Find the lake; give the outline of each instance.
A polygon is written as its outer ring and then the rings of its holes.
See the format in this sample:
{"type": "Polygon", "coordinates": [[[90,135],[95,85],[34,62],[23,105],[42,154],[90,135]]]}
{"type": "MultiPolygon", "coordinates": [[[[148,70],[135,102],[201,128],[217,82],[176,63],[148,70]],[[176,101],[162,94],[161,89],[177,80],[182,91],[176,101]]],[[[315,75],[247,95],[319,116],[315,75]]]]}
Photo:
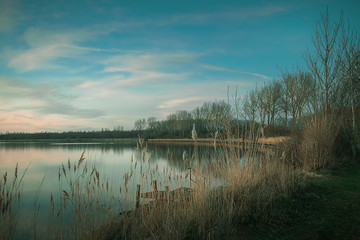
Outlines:
{"type": "MultiPolygon", "coordinates": [[[[30,222],[34,214],[34,199],[40,206],[38,214],[38,225],[45,231],[50,210],[50,203],[51,193],[54,197],[59,196],[66,187],[66,181],[59,183],[59,173],[62,173],[62,166],[71,168],[78,167],[78,162],[83,152],[86,163],[91,172],[91,166],[95,166],[101,178],[108,182],[110,190],[116,201],[119,211],[134,207],[134,202],[136,185],[140,183],[142,192],[151,191],[151,183],[154,179],[159,182],[158,189],[163,190],[167,185],[172,189],[182,186],[190,187],[189,166],[196,166],[203,169],[210,168],[210,163],[214,161],[214,148],[210,146],[163,144],[144,144],[142,149],[138,149],[135,142],[127,144],[103,142],[79,143],[24,142],[0,142],[0,171],[1,175],[8,171],[8,179],[12,178],[16,164],[18,162],[20,176],[27,167],[27,171],[23,179],[21,203],[19,216],[23,223],[30,222]]],[[[192,174],[193,184],[199,183],[204,184],[209,176],[204,176],[194,170],[192,174]]],[[[26,224],[20,224],[18,231],[23,235],[30,234],[26,224]]]]}

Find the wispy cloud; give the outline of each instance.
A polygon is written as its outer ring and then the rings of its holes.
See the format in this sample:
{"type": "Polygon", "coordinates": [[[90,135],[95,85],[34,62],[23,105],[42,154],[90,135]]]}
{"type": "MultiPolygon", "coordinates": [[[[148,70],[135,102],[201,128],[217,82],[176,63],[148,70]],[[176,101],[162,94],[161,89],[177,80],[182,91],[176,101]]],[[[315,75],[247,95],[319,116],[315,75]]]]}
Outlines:
{"type": "Polygon", "coordinates": [[[32,27],[31,27],[22,35],[27,45],[25,50],[21,50],[13,51],[15,54],[11,56],[7,66],[23,72],[41,69],[57,68],[62,67],[53,61],[60,58],[68,58],[77,56],[82,49],[81,47],[76,47],[76,44],[83,41],[91,36],[91,34],[84,30],[76,30],[70,29],[63,31],[54,31],[32,27]]]}
{"type": "Polygon", "coordinates": [[[2,77],[1,76],[0,81],[2,87],[0,91],[0,99],[5,99],[7,105],[3,107],[1,111],[9,113],[20,112],[24,110],[30,110],[30,109],[39,113],[47,115],[54,114],[86,119],[87,118],[94,118],[104,116],[105,112],[101,110],[82,108],[77,107],[68,102],[65,102],[66,98],[60,97],[57,100],[56,93],[60,90],[57,87],[45,86],[40,87],[24,83],[16,79],[10,79],[2,77]]]}
{"type": "Polygon", "coordinates": [[[186,97],[188,98],[175,99],[163,102],[163,103],[158,106],[159,109],[171,109],[178,108],[185,105],[185,104],[202,101],[206,100],[206,98],[204,97],[186,97]]]}
{"type": "Polygon", "coordinates": [[[67,44],[59,43],[57,44],[49,44],[26,50],[22,53],[20,53],[11,59],[8,65],[13,68],[22,71],[30,71],[34,70],[43,69],[60,68],[61,66],[55,63],[54,64],[54,60],[61,58],[73,58],[78,56],[82,54],[81,52],[97,52],[120,53],[118,52],[127,53],[138,53],[142,51],[122,50],[124,49],[105,49],[86,47],[79,46],[72,44],[67,44]]]}
{"type": "Polygon", "coordinates": [[[101,62],[105,67],[104,72],[125,71],[133,72],[138,71],[147,71],[151,72],[158,71],[168,72],[173,71],[179,71],[174,64],[176,59],[188,59],[193,60],[202,55],[202,54],[194,52],[176,52],[154,53],[132,54],[117,55],[106,59],[101,62]]]}
{"type": "Polygon", "coordinates": [[[82,46],[81,43],[98,36],[97,34],[104,34],[103,32],[97,33],[96,31],[92,32],[88,29],[69,29],[62,31],[55,31],[32,27],[31,27],[24,33],[23,38],[27,44],[27,48],[24,50],[15,50],[11,52],[15,53],[9,59],[8,66],[22,72],[65,67],[55,61],[58,59],[63,58],[71,59],[85,56],[87,52],[99,52],[119,54],[133,54],[144,53],[140,50],[128,50],[116,48],[111,48],[107,49],[101,48],[82,46]]]}
{"type": "Polygon", "coordinates": [[[104,111],[95,109],[82,109],[74,106],[68,103],[61,102],[55,101],[49,101],[47,105],[38,108],[40,112],[47,115],[50,114],[66,115],[69,116],[83,119],[96,118],[106,115],[104,111]]]}
{"type": "Polygon", "coordinates": [[[194,65],[209,69],[220,71],[230,72],[243,74],[250,75],[264,79],[271,79],[271,77],[258,73],[251,72],[234,69],[221,66],[218,66],[195,61],[195,59],[202,55],[198,53],[169,53],[165,54],[147,54],[129,55],[125,55],[120,57],[116,57],[103,63],[110,66],[105,68],[103,72],[141,72],[152,71],[155,69],[163,71],[175,70],[182,69],[178,65],[178,68],[174,67],[176,63],[185,63],[194,65]]]}
{"type": "Polygon", "coordinates": [[[112,48],[108,49],[98,48],[86,47],[74,45],[66,44],[64,47],[81,50],[86,51],[102,52],[115,53],[144,53],[144,51],[138,50],[130,50],[124,49],[112,48]]]}
{"type": "Polygon", "coordinates": [[[34,86],[27,83],[21,82],[19,79],[15,78],[11,78],[3,76],[0,76],[0,86],[1,84],[0,93],[0,98],[5,100],[8,101],[12,100],[13,101],[26,98],[27,99],[40,99],[40,100],[58,91],[58,88],[55,86],[44,85],[40,86],[34,86]]]}
{"type": "Polygon", "coordinates": [[[258,77],[265,79],[271,79],[270,77],[257,73],[250,72],[233,69],[219,66],[204,63],[188,60],[176,60],[179,61],[196,65],[206,68],[213,69],[213,70],[222,71],[238,73],[250,75],[258,77]]]}
{"type": "Polygon", "coordinates": [[[56,64],[52,63],[52,59],[53,60],[60,57],[66,57],[71,52],[64,50],[64,45],[60,44],[53,45],[49,45],[31,49],[27,50],[11,59],[8,66],[21,71],[30,71],[40,69],[59,68],[56,64]]]}

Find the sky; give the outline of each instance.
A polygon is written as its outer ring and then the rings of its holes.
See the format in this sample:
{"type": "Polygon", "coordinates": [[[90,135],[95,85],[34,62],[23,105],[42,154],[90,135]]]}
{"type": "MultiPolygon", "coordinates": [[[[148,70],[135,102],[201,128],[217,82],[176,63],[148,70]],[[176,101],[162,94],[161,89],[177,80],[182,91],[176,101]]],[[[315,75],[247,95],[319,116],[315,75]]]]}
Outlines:
{"type": "Polygon", "coordinates": [[[323,1],[317,0],[285,1],[212,1],[178,0],[166,1],[124,1],[84,1],[0,0],[0,132],[78,131],[87,130],[112,129],[118,125],[132,130],[135,120],[153,116],[160,120],[178,110],[191,110],[205,102],[227,99],[228,89],[231,96],[237,90],[237,95],[241,97],[248,91],[280,77],[280,70],[295,68],[293,66],[305,67],[304,52],[312,49],[312,37],[315,24],[327,6],[332,17],[337,18],[342,10],[346,22],[360,31],[360,1],[349,0],[323,1]]]}

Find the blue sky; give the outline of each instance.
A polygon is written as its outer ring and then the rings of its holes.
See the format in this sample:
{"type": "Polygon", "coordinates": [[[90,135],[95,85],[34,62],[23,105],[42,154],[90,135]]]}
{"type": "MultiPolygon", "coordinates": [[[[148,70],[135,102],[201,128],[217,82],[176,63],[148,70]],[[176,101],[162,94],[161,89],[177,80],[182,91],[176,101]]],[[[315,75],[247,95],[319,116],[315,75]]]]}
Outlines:
{"type": "Polygon", "coordinates": [[[177,110],[190,110],[206,101],[220,100],[226,98],[228,86],[232,92],[237,87],[238,95],[242,96],[250,89],[279,77],[279,69],[292,68],[297,65],[304,67],[303,55],[306,48],[312,49],[311,38],[315,23],[327,6],[333,17],[337,18],[342,9],[346,21],[358,30],[360,29],[360,1],[308,1],[126,1],[34,1],[0,0],[0,132],[18,132],[84,130],[111,128],[120,125],[131,130],[136,119],[154,116],[161,120],[177,110]]]}

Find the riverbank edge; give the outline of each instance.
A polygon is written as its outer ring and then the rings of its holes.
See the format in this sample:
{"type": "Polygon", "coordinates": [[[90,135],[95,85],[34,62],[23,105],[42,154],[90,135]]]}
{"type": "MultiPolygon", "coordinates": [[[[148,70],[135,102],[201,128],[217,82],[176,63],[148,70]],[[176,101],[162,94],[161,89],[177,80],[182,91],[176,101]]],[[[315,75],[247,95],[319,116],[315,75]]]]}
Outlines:
{"type": "Polygon", "coordinates": [[[351,239],[360,239],[360,166],[357,164],[352,166],[348,166],[344,168],[335,170],[326,170],[307,172],[305,186],[302,190],[295,192],[293,196],[281,202],[278,202],[276,207],[286,209],[286,214],[276,217],[269,223],[258,222],[250,226],[247,230],[249,239],[261,240],[266,239],[351,239]]]}

